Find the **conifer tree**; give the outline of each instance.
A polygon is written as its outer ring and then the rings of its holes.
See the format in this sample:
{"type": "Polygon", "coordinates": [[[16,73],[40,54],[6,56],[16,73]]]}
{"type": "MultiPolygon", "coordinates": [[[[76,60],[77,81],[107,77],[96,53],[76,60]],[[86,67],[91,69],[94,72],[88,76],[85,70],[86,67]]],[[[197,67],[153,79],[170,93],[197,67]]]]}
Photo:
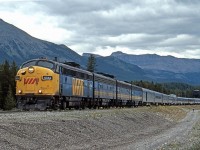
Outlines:
{"type": "Polygon", "coordinates": [[[4,108],[3,107],[3,94],[1,86],[1,83],[0,86],[0,109],[4,108]]]}
{"type": "Polygon", "coordinates": [[[3,108],[5,110],[10,110],[15,107],[16,103],[12,93],[12,89],[10,85],[9,88],[7,95],[5,99],[5,102],[3,108]]]}
{"type": "Polygon", "coordinates": [[[87,66],[87,70],[91,72],[94,72],[95,71],[96,63],[96,59],[94,55],[92,54],[91,54],[88,59],[87,66]]]}
{"type": "Polygon", "coordinates": [[[1,86],[2,83],[1,83],[3,79],[2,77],[2,73],[3,69],[1,64],[0,67],[0,109],[2,109],[3,103],[3,94],[1,86]]]}
{"type": "Polygon", "coordinates": [[[10,79],[10,69],[9,71],[10,66],[8,62],[9,61],[5,61],[5,62],[2,67],[1,78],[0,76],[1,80],[1,86],[2,90],[3,104],[5,99],[5,98],[7,95],[9,89],[10,79]]]}
{"type": "Polygon", "coordinates": [[[12,91],[13,96],[15,99],[16,85],[15,76],[16,76],[18,68],[16,65],[17,64],[13,61],[11,66],[10,69],[10,83],[12,91]]]}

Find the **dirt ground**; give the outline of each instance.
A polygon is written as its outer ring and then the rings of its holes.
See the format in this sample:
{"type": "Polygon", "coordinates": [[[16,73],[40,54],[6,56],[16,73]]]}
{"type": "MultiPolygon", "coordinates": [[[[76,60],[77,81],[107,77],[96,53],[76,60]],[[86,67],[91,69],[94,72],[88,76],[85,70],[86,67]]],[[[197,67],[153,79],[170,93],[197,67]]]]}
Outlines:
{"type": "MultiPolygon", "coordinates": [[[[57,149],[70,150],[79,149],[83,150],[94,149],[132,149],[139,149],[143,150],[148,149],[173,149],[173,147],[169,144],[175,141],[180,142],[185,140],[189,135],[194,125],[199,121],[198,110],[192,111],[192,109],[184,108],[180,106],[162,106],[157,107],[125,108],[119,108],[95,110],[67,111],[25,112],[0,112],[0,149],[22,150],[29,149],[33,150],[37,149],[50,149],[54,150],[57,149]]],[[[191,144],[189,140],[187,144],[191,144]]]]}

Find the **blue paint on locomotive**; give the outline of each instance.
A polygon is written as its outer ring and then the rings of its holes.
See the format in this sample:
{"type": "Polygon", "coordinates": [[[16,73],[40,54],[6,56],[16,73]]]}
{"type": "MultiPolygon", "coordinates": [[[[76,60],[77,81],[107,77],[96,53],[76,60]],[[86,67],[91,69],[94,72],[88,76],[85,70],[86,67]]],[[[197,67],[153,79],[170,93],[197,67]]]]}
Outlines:
{"type": "Polygon", "coordinates": [[[60,74],[60,80],[61,78],[60,82],[61,90],[61,95],[64,96],[72,96],[72,79],[74,78],[66,75],[60,74]]]}
{"type": "Polygon", "coordinates": [[[94,92],[95,98],[106,99],[115,99],[116,97],[116,80],[108,78],[104,76],[96,74],[94,74],[94,88],[95,86],[94,90],[95,90],[94,92]]]}

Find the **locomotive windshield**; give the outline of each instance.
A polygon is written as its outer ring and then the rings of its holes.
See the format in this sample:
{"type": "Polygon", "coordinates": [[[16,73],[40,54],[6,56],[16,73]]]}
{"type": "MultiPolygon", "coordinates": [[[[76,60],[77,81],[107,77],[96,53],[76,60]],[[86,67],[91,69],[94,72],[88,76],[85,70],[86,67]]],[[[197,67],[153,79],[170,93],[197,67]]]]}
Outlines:
{"type": "Polygon", "coordinates": [[[25,63],[20,67],[23,68],[31,66],[39,66],[51,69],[52,71],[55,67],[54,68],[55,64],[52,62],[44,60],[32,60],[34,61],[30,61],[25,63]]]}
{"type": "Polygon", "coordinates": [[[25,63],[20,67],[23,68],[31,66],[35,66],[35,65],[37,61],[35,59],[34,61],[30,61],[25,63]]]}
{"type": "Polygon", "coordinates": [[[37,66],[46,67],[44,68],[54,69],[54,63],[47,61],[38,61],[37,64],[37,66]]]}

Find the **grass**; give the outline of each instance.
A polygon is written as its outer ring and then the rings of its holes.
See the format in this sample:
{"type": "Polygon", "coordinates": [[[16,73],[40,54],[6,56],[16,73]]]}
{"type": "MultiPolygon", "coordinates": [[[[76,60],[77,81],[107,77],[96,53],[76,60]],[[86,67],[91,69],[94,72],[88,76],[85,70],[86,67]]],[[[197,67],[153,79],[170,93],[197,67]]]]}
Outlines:
{"type": "Polygon", "coordinates": [[[180,107],[184,109],[192,110],[192,109],[196,110],[200,110],[200,105],[181,105],[180,107]]]}
{"type": "Polygon", "coordinates": [[[187,115],[187,111],[183,109],[181,108],[183,107],[177,106],[159,106],[155,107],[150,111],[155,112],[163,116],[167,119],[168,119],[172,121],[178,121],[182,119],[187,115]]]}
{"type": "MultiPolygon", "coordinates": [[[[139,112],[150,112],[155,113],[164,117],[169,120],[174,121],[178,121],[182,119],[186,116],[188,110],[193,108],[186,108],[182,106],[152,106],[148,107],[144,106],[146,107],[130,108],[113,108],[109,109],[97,110],[91,111],[84,113],[84,116],[86,116],[86,118],[98,118],[110,116],[115,116],[125,114],[133,114],[139,112]]],[[[200,110],[200,107],[199,108],[200,110]]]]}
{"type": "Polygon", "coordinates": [[[194,107],[196,111],[198,108],[200,111],[200,106],[148,106],[150,107],[145,106],[144,107],[132,108],[118,108],[102,109],[104,108],[94,110],[90,110],[74,111],[64,111],[61,113],[57,112],[55,115],[54,112],[52,112],[46,113],[48,114],[43,116],[46,118],[53,118],[51,117],[52,115],[54,119],[58,119],[60,118],[65,120],[78,119],[98,119],[103,117],[116,116],[126,114],[133,114],[145,112],[145,113],[152,112],[150,113],[155,113],[162,116],[167,119],[173,121],[178,121],[182,119],[186,116],[188,110],[192,110],[194,107]]]}

